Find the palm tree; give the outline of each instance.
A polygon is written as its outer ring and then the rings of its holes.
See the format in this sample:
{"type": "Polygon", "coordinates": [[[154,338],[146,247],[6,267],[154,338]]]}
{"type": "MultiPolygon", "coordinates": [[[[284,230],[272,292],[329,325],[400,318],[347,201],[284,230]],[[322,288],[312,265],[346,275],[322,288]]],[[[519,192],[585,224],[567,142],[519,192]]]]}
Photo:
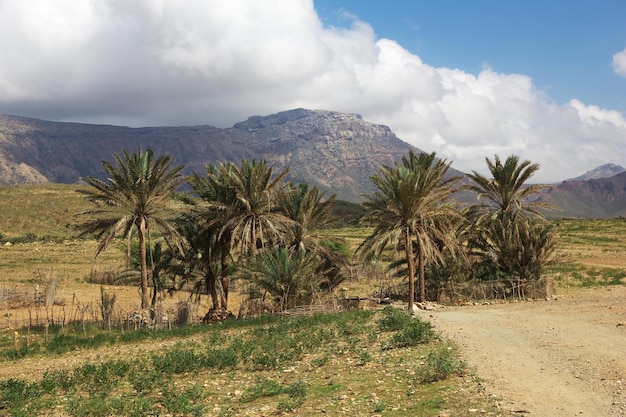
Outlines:
{"type": "Polygon", "coordinates": [[[503,164],[496,154],[493,162],[486,157],[486,162],[493,178],[488,178],[475,171],[467,176],[475,183],[468,188],[478,194],[478,199],[487,199],[485,203],[473,206],[472,211],[479,215],[475,220],[481,223],[489,219],[499,218],[508,221],[513,220],[518,216],[525,218],[533,217],[544,218],[538,210],[552,207],[545,203],[527,200],[531,196],[538,193],[547,186],[539,184],[527,185],[527,182],[539,168],[539,164],[533,164],[527,160],[520,163],[518,157],[514,155],[508,157],[503,164]]]}
{"type": "Polygon", "coordinates": [[[332,211],[336,198],[334,194],[324,199],[326,193],[321,191],[316,187],[311,187],[306,183],[301,183],[297,185],[288,184],[285,190],[280,196],[279,201],[280,211],[293,222],[289,227],[289,241],[287,245],[290,249],[306,251],[320,258],[319,272],[317,271],[320,276],[325,276],[326,281],[321,284],[330,291],[345,279],[340,270],[347,264],[347,256],[338,249],[346,247],[343,239],[331,236],[322,236],[319,232],[333,221],[332,211]]]}
{"type": "Polygon", "coordinates": [[[231,250],[231,233],[224,226],[234,215],[237,211],[238,202],[235,189],[232,183],[232,172],[233,166],[229,164],[216,166],[211,164],[206,164],[206,176],[201,176],[194,172],[187,181],[194,193],[200,197],[203,203],[197,207],[196,215],[188,220],[195,223],[194,236],[187,238],[202,256],[195,263],[199,265],[204,277],[204,284],[213,301],[213,309],[227,309],[230,278],[229,277],[229,263],[232,259],[231,250]]]}
{"type": "Polygon", "coordinates": [[[514,155],[508,157],[504,164],[496,154],[494,161],[485,158],[492,178],[488,178],[474,171],[468,176],[474,183],[468,188],[478,194],[478,199],[487,201],[469,207],[467,211],[468,225],[472,230],[468,233],[470,248],[477,248],[478,254],[483,260],[482,264],[488,274],[501,274],[518,279],[539,278],[542,268],[549,260],[554,251],[555,245],[554,235],[548,225],[542,224],[545,220],[539,209],[555,209],[552,205],[538,201],[533,201],[532,197],[548,186],[537,184],[527,186],[527,182],[540,167],[527,160],[522,162],[514,155]]]}
{"type": "MultiPolygon", "coordinates": [[[[155,308],[158,298],[158,294],[166,291],[166,277],[162,274],[171,272],[176,269],[172,250],[164,249],[161,241],[156,241],[153,246],[146,249],[147,254],[149,251],[149,269],[148,274],[152,283],[153,288],[150,307],[155,308]]],[[[125,274],[127,277],[136,279],[137,273],[141,274],[140,269],[141,263],[139,254],[140,252],[138,245],[133,244],[131,247],[129,263],[130,269],[125,274]]]]}
{"type": "Polygon", "coordinates": [[[140,148],[137,153],[129,153],[124,149],[121,156],[114,153],[115,164],[102,160],[103,168],[109,177],[107,182],[91,176],[82,179],[90,188],[81,191],[90,200],[96,203],[99,207],[79,214],[88,214],[95,217],[82,225],[85,232],[95,232],[101,241],[96,250],[96,256],[106,249],[116,236],[125,236],[129,242],[135,230],[138,238],[141,278],[141,308],[148,308],[148,275],[146,243],[152,227],[159,230],[170,247],[181,249],[180,238],[176,230],[169,221],[176,211],[171,204],[176,197],[175,190],[186,180],[182,174],[183,165],[173,167],[171,157],[164,155],[155,158],[153,150],[149,148],[144,151],[140,148]]]}
{"type": "Polygon", "coordinates": [[[233,245],[239,243],[242,252],[253,258],[257,254],[259,240],[262,248],[269,242],[275,241],[285,234],[287,228],[292,222],[278,210],[279,195],[283,187],[283,181],[288,173],[289,169],[284,170],[274,176],[273,166],[268,166],[266,160],[244,159],[241,163],[241,167],[237,168],[233,163],[223,168],[231,174],[229,179],[235,192],[236,202],[230,217],[223,226],[222,233],[229,233],[233,245]]]}
{"type": "Polygon", "coordinates": [[[275,304],[278,305],[279,311],[294,307],[298,304],[309,303],[313,297],[316,290],[319,286],[319,277],[316,273],[320,262],[310,253],[297,249],[289,249],[282,247],[274,247],[273,249],[262,252],[245,263],[239,274],[247,279],[254,285],[263,291],[271,295],[275,304]]]}
{"type": "Polygon", "coordinates": [[[384,166],[371,179],[377,190],[372,194],[366,196],[366,200],[363,204],[367,210],[363,220],[374,224],[374,229],[357,250],[365,255],[380,255],[386,247],[393,244],[396,249],[403,248],[407,269],[409,289],[409,311],[414,307],[415,277],[414,242],[416,246],[419,271],[420,301],[425,303],[425,263],[442,259],[442,245],[450,242],[456,219],[459,215],[456,205],[449,197],[454,191],[452,186],[459,178],[444,178],[451,164],[441,160],[436,160],[435,153],[415,155],[412,151],[392,167],[384,166]]]}
{"type": "Polygon", "coordinates": [[[332,209],[337,195],[333,195],[324,200],[325,192],[320,191],[317,187],[311,187],[306,183],[301,183],[296,186],[290,184],[286,187],[285,192],[280,195],[279,203],[280,209],[284,215],[293,221],[291,227],[290,246],[306,250],[318,250],[320,237],[317,233],[322,227],[326,226],[333,220],[332,215],[332,209]]]}

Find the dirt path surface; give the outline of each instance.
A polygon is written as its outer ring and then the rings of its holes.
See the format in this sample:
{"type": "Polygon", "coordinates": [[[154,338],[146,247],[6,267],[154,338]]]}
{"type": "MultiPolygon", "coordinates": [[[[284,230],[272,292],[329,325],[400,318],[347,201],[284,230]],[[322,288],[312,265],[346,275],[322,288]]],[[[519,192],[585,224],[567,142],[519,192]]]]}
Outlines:
{"type": "Polygon", "coordinates": [[[615,286],[562,292],[558,300],[455,307],[420,313],[430,320],[442,335],[455,341],[461,346],[462,353],[469,365],[484,382],[487,392],[503,399],[500,407],[513,411],[513,415],[553,417],[593,416],[603,417],[626,416],[626,287],[615,286]]]}

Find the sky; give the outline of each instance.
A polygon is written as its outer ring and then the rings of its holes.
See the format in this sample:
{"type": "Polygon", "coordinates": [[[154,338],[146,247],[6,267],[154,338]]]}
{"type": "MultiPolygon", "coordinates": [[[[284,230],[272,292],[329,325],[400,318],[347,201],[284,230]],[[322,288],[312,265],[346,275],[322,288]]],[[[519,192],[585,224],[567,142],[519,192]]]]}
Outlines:
{"type": "Polygon", "coordinates": [[[361,114],[365,120],[390,126],[399,138],[427,152],[434,152],[461,171],[486,173],[486,158],[515,156],[541,165],[532,182],[555,182],[577,176],[606,162],[626,166],[626,2],[621,0],[385,0],[81,0],[0,0],[0,112],[48,120],[138,126],[209,125],[225,128],[254,115],[265,115],[300,107],[361,114]]]}

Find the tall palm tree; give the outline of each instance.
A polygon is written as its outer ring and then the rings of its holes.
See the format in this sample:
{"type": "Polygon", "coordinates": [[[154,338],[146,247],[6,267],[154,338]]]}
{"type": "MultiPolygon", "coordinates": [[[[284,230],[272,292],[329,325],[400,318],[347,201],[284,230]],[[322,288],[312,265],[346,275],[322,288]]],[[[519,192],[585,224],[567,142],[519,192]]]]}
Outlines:
{"type": "Polygon", "coordinates": [[[170,247],[181,248],[179,235],[169,220],[177,211],[170,205],[176,196],[175,191],[185,180],[182,172],[184,165],[172,167],[172,159],[165,155],[155,157],[153,150],[149,148],[144,151],[140,148],[137,153],[129,153],[124,149],[121,155],[114,154],[115,164],[102,160],[102,166],[109,177],[107,182],[91,176],[82,179],[90,188],[81,191],[90,200],[97,204],[97,208],[80,213],[95,216],[82,225],[85,232],[95,232],[101,241],[96,250],[96,256],[106,249],[116,236],[125,236],[130,240],[133,232],[137,233],[139,249],[141,280],[141,308],[149,308],[148,291],[148,273],[146,243],[152,227],[159,230],[170,247]]]}
{"type": "Polygon", "coordinates": [[[235,189],[232,183],[232,172],[233,166],[229,164],[216,166],[208,163],[205,167],[207,175],[203,176],[193,172],[188,181],[195,194],[199,196],[204,204],[198,205],[195,217],[189,221],[197,222],[195,236],[190,236],[189,240],[203,246],[196,249],[202,254],[199,262],[204,278],[205,287],[211,296],[214,309],[227,309],[228,303],[229,281],[229,263],[232,257],[231,252],[231,232],[223,227],[237,211],[238,202],[235,189]]]}
{"type": "Polygon", "coordinates": [[[486,163],[493,178],[488,178],[475,171],[467,176],[474,182],[469,189],[477,193],[479,199],[486,199],[484,203],[473,206],[473,211],[479,216],[475,219],[482,222],[490,218],[497,218],[509,220],[515,219],[518,215],[524,218],[532,217],[544,218],[538,210],[544,208],[552,208],[548,204],[535,201],[528,201],[529,197],[539,192],[548,186],[539,184],[527,185],[527,182],[539,168],[538,164],[534,164],[527,160],[520,163],[518,156],[510,155],[503,164],[496,154],[493,162],[486,157],[486,163]]]}
{"type": "Polygon", "coordinates": [[[538,184],[530,185],[526,184],[539,168],[539,164],[534,164],[527,160],[521,162],[517,156],[511,155],[503,163],[496,154],[494,160],[485,158],[492,178],[488,178],[474,171],[468,176],[474,183],[468,188],[478,194],[478,199],[486,201],[469,207],[466,214],[469,220],[468,225],[471,229],[469,247],[477,249],[477,254],[484,260],[485,270],[488,274],[501,274],[519,279],[538,278],[542,269],[554,251],[555,244],[554,235],[548,225],[536,223],[546,221],[540,209],[556,209],[553,205],[538,201],[533,201],[532,197],[548,186],[538,184]]]}
{"type": "Polygon", "coordinates": [[[453,184],[460,178],[456,177],[444,179],[450,164],[443,160],[436,160],[435,153],[415,155],[412,151],[392,167],[384,166],[370,179],[378,190],[367,196],[363,204],[367,210],[363,220],[374,224],[374,229],[357,250],[365,255],[375,254],[380,255],[387,246],[393,245],[397,248],[404,248],[404,257],[406,261],[409,287],[409,311],[413,309],[415,288],[415,277],[414,242],[416,246],[419,271],[420,301],[425,303],[425,264],[442,258],[441,245],[449,242],[454,228],[455,222],[459,215],[456,205],[449,197],[454,191],[453,184]]]}
{"type": "Polygon", "coordinates": [[[254,258],[258,251],[257,246],[259,240],[263,248],[268,242],[277,240],[286,232],[286,228],[292,223],[288,218],[278,211],[279,195],[284,185],[283,181],[289,172],[288,168],[274,176],[273,166],[269,166],[265,160],[253,160],[242,159],[240,169],[231,163],[227,168],[231,175],[230,180],[236,194],[236,204],[230,218],[224,225],[223,230],[229,232],[232,244],[239,243],[243,253],[254,258]]]}
{"type": "Polygon", "coordinates": [[[333,220],[331,211],[336,198],[336,194],[324,199],[326,193],[321,191],[316,187],[311,187],[306,183],[301,183],[296,186],[290,184],[286,187],[285,192],[280,194],[279,203],[280,209],[287,217],[293,221],[291,227],[290,246],[304,250],[315,250],[319,245],[320,236],[317,234],[321,228],[327,225],[333,220]]]}
{"type": "Polygon", "coordinates": [[[205,266],[205,276],[206,286],[210,289],[215,307],[227,308],[229,279],[229,261],[233,258],[232,249],[239,245],[239,254],[245,257],[254,257],[257,253],[257,246],[259,239],[264,247],[268,241],[275,241],[287,232],[287,226],[293,223],[279,211],[279,201],[284,179],[289,170],[284,170],[274,177],[272,168],[263,160],[259,161],[243,159],[239,168],[233,163],[215,165],[207,164],[205,177],[193,172],[188,181],[195,194],[201,198],[204,204],[199,207],[198,213],[203,225],[203,233],[208,233],[210,245],[202,252],[207,256],[205,260],[214,264],[219,256],[222,266],[218,268],[205,266]],[[218,269],[221,275],[222,298],[220,303],[217,299],[215,289],[218,269]]]}
{"type": "Polygon", "coordinates": [[[301,183],[297,185],[288,184],[285,190],[280,196],[279,201],[280,211],[293,222],[289,227],[288,245],[290,249],[305,251],[319,257],[321,262],[319,268],[318,274],[325,277],[326,281],[321,284],[327,289],[331,290],[342,282],[345,278],[340,271],[347,263],[347,256],[336,248],[344,246],[344,240],[333,236],[324,236],[320,234],[323,228],[333,221],[332,211],[336,198],[335,194],[325,199],[325,192],[321,191],[316,187],[311,187],[306,183],[301,183]]]}

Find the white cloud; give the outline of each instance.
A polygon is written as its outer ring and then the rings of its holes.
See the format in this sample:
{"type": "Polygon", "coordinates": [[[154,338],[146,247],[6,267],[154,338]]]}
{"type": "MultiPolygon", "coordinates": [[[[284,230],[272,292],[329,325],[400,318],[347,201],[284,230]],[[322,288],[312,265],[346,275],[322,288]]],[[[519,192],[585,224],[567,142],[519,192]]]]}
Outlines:
{"type": "Polygon", "coordinates": [[[613,55],[612,64],[614,71],[619,75],[626,77],[626,49],[623,50],[613,55]]]}
{"type": "MultiPolygon", "coordinates": [[[[0,112],[52,119],[137,125],[208,124],[226,127],[251,115],[267,114],[296,107],[317,108],[359,113],[366,119],[390,125],[399,138],[453,161],[456,168],[466,171],[485,169],[484,157],[516,155],[541,164],[537,180],[550,181],[576,176],[602,163],[611,162],[626,165],[623,144],[626,137],[624,114],[574,100],[559,106],[533,84],[532,78],[521,74],[501,74],[485,66],[478,75],[455,69],[433,67],[391,40],[377,38],[371,25],[352,18],[351,28],[324,28],[310,0],[190,0],[183,2],[172,0],[87,0],[80,2],[69,0],[0,1],[0,112]]],[[[626,69],[626,50],[615,55],[613,63],[617,73],[626,69]]]]}

